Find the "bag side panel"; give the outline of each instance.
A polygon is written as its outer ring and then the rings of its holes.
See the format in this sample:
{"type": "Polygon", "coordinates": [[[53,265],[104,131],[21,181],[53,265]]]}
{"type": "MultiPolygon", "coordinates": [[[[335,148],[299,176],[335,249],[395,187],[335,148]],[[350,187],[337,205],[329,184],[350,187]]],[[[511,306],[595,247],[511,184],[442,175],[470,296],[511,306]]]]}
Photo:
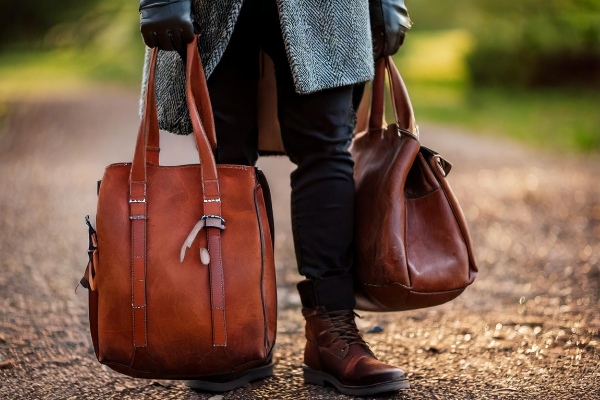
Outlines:
{"type": "MultiPolygon", "coordinates": [[[[244,167],[232,165],[218,165],[218,169],[223,203],[223,213],[227,228],[222,233],[226,301],[228,324],[228,348],[224,350],[224,355],[238,370],[265,363],[269,354],[269,349],[265,347],[264,333],[265,329],[263,296],[264,272],[267,272],[267,263],[263,264],[263,244],[268,249],[267,243],[271,238],[262,237],[254,198],[257,181],[254,167],[244,167]]],[[[268,225],[268,220],[262,219],[262,225],[268,225]]],[[[272,249],[269,253],[272,258],[272,249]]]]}
{"type": "Polygon", "coordinates": [[[263,247],[262,252],[263,264],[262,293],[265,321],[266,334],[265,341],[267,352],[270,352],[275,343],[277,320],[277,293],[273,244],[272,235],[269,222],[270,221],[267,203],[270,205],[270,199],[266,202],[262,185],[257,188],[256,198],[260,227],[262,231],[262,241],[263,247]]]}
{"type": "Polygon", "coordinates": [[[129,180],[130,164],[118,164],[107,167],[104,174],[98,196],[98,205],[97,209],[98,263],[96,270],[96,282],[98,297],[98,357],[101,362],[114,362],[127,365],[131,363],[134,354],[133,341],[133,323],[131,307],[131,228],[129,216],[129,180]]]}
{"type": "Polygon", "coordinates": [[[90,325],[90,331],[95,354],[97,358],[99,357],[98,336],[98,292],[96,291],[88,290],[89,321],[90,325]]]}
{"type": "Polygon", "coordinates": [[[468,285],[468,279],[465,279],[465,273],[468,269],[469,262],[466,246],[462,240],[461,232],[450,207],[442,190],[439,189],[425,196],[407,200],[407,247],[410,273],[412,278],[412,290],[419,292],[440,292],[462,288],[468,285]]]}
{"type": "Polygon", "coordinates": [[[428,158],[428,162],[432,172],[436,175],[437,179],[441,186],[452,209],[454,215],[459,226],[468,252],[469,262],[469,269],[467,273],[467,279],[470,285],[476,277],[478,272],[478,268],[476,264],[471,236],[465,216],[463,211],[446,178],[446,177],[440,175],[439,171],[436,167],[434,158],[428,158]]]}
{"type": "Polygon", "coordinates": [[[404,187],[410,167],[419,149],[419,142],[399,135],[396,125],[390,125],[387,130],[380,133],[374,131],[354,140],[351,150],[355,163],[356,204],[355,221],[355,239],[357,250],[357,265],[358,279],[362,283],[381,285],[396,281],[410,288],[411,282],[407,267],[405,236],[406,217],[404,187]]]}

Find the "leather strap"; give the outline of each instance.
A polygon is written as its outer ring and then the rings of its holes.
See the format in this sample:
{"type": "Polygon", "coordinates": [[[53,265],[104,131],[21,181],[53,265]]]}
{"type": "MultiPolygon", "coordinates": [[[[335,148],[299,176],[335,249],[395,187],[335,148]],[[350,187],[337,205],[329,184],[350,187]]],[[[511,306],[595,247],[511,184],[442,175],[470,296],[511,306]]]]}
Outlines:
{"type": "Polygon", "coordinates": [[[384,112],[385,108],[385,103],[384,99],[385,91],[385,68],[386,66],[384,57],[376,61],[375,70],[375,75],[372,86],[372,92],[369,123],[369,131],[374,130],[379,130],[386,125],[384,112]]]}
{"type": "Polygon", "coordinates": [[[367,94],[364,95],[357,113],[357,118],[356,133],[366,130],[368,125],[368,131],[379,131],[387,125],[385,121],[385,76],[387,72],[390,85],[391,98],[396,121],[399,127],[408,131],[418,136],[412,105],[405,85],[391,57],[383,57],[377,60],[375,67],[375,76],[372,85],[372,91],[370,109],[366,103],[368,100],[367,94]],[[369,122],[367,126],[367,118],[369,122]]]}
{"type": "MultiPolygon", "coordinates": [[[[216,131],[213,118],[212,107],[210,101],[206,102],[205,99],[210,99],[208,89],[205,80],[204,74],[200,74],[205,83],[192,85],[192,89],[194,93],[194,103],[200,114],[203,126],[212,150],[216,150],[217,146],[216,131]]],[[[157,118],[153,118],[147,122],[151,124],[148,127],[149,135],[147,149],[147,159],[150,164],[159,165],[158,159],[160,150],[159,145],[159,130],[157,118]]],[[[191,52],[188,44],[187,54],[192,55],[193,51],[191,52]]],[[[156,115],[156,106],[151,111],[156,115]]],[[[196,80],[201,77],[195,76],[196,80]]],[[[198,41],[194,39],[194,44],[198,41]]]]}
{"type": "Polygon", "coordinates": [[[146,182],[131,182],[130,187],[130,211],[131,227],[132,249],[132,260],[131,264],[132,272],[132,311],[134,338],[134,347],[147,347],[147,315],[146,292],[146,244],[147,222],[147,211],[145,199],[146,182]]]}
{"type": "MultiPolygon", "coordinates": [[[[158,125],[156,109],[155,86],[156,65],[158,50],[154,49],[152,55],[146,93],[144,114],[138,135],[130,177],[130,214],[132,230],[132,309],[134,328],[134,346],[139,347],[147,346],[146,321],[146,294],[145,290],[146,260],[146,243],[147,209],[146,188],[147,176],[146,165],[154,161],[158,162],[158,156],[154,160],[150,148],[159,149],[158,125]]],[[[212,149],[216,144],[210,99],[195,37],[187,48],[186,73],[187,83],[186,95],[197,148],[200,158],[200,164],[204,215],[222,220],[220,192],[216,164],[212,149]],[[204,126],[208,126],[213,139],[206,131],[204,126]],[[201,119],[199,107],[202,113],[201,119]]],[[[207,239],[210,258],[209,271],[210,275],[211,307],[213,334],[213,346],[227,346],[224,278],[221,251],[220,228],[207,223],[207,239]]]]}
{"type": "MultiPolygon", "coordinates": [[[[146,148],[148,141],[149,131],[158,127],[155,98],[155,79],[157,51],[153,51],[151,59],[151,66],[146,91],[144,112],[138,133],[137,142],[129,180],[130,184],[129,200],[131,227],[131,274],[133,337],[134,347],[147,347],[147,315],[146,292],[146,250],[147,216],[146,187],[147,178],[146,163],[148,159],[146,148]]],[[[158,162],[158,152],[153,152],[157,158],[153,161],[158,162]]]]}
{"type": "MultiPolygon", "coordinates": [[[[192,124],[202,165],[201,172],[204,213],[205,216],[212,216],[221,217],[221,206],[220,191],[215,162],[203,124],[196,106],[198,102],[194,99],[201,98],[199,104],[203,104],[204,109],[209,109],[210,105],[206,81],[195,40],[188,48],[186,73],[188,85],[186,91],[192,124]]],[[[221,229],[207,225],[207,240],[210,257],[209,269],[210,273],[211,299],[211,313],[213,332],[213,346],[227,346],[227,333],[225,307],[225,294],[220,235],[221,229]]],[[[212,124],[212,109],[210,120],[212,124]]]]}
{"type": "Polygon", "coordinates": [[[394,63],[392,57],[385,57],[386,69],[390,83],[391,98],[396,119],[399,128],[404,129],[418,136],[413,107],[405,84],[397,68],[394,63]]]}

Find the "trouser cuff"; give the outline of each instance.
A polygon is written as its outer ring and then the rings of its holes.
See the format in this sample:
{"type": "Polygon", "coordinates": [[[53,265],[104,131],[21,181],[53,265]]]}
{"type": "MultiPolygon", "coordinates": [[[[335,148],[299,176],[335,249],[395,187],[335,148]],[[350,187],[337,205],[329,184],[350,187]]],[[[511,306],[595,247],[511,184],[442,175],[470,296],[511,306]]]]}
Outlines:
{"type": "Polygon", "coordinates": [[[353,278],[350,274],[340,276],[332,277],[321,279],[307,279],[299,282],[297,286],[303,307],[312,308],[323,307],[328,311],[350,310],[354,309],[355,305],[353,282],[353,278]]]}

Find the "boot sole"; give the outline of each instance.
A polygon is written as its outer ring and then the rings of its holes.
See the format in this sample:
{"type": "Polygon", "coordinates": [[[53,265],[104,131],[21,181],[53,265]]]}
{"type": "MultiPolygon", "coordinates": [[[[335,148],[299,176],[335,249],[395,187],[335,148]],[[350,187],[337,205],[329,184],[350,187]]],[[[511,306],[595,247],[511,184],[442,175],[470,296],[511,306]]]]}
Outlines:
{"type": "Polygon", "coordinates": [[[336,388],[341,393],[346,395],[357,396],[373,395],[388,392],[396,391],[402,389],[407,389],[411,387],[407,378],[399,380],[388,381],[370,385],[356,386],[344,385],[337,379],[331,375],[311,368],[303,365],[304,380],[307,383],[324,386],[328,383],[336,388]]]}
{"type": "Polygon", "coordinates": [[[234,390],[255,380],[267,378],[273,376],[274,363],[272,363],[245,371],[240,376],[235,379],[223,382],[215,382],[215,380],[219,380],[219,376],[215,376],[211,377],[212,380],[187,380],[185,385],[194,390],[216,392],[225,392],[234,390]]]}

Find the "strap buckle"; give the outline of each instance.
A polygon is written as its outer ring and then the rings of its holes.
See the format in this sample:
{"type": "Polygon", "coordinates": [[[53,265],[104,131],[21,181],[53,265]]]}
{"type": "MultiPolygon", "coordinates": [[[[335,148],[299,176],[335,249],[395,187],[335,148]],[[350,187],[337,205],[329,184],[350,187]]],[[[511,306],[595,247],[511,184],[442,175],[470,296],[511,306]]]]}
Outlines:
{"type": "Polygon", "coordinates": [[[221,216],[215,215],[205,215],[201,217],[200,221],[204,221],[204,226],[208,228],[209,227],[214,227],[223,230],[225,229],[225,220],[221,216]]]}

